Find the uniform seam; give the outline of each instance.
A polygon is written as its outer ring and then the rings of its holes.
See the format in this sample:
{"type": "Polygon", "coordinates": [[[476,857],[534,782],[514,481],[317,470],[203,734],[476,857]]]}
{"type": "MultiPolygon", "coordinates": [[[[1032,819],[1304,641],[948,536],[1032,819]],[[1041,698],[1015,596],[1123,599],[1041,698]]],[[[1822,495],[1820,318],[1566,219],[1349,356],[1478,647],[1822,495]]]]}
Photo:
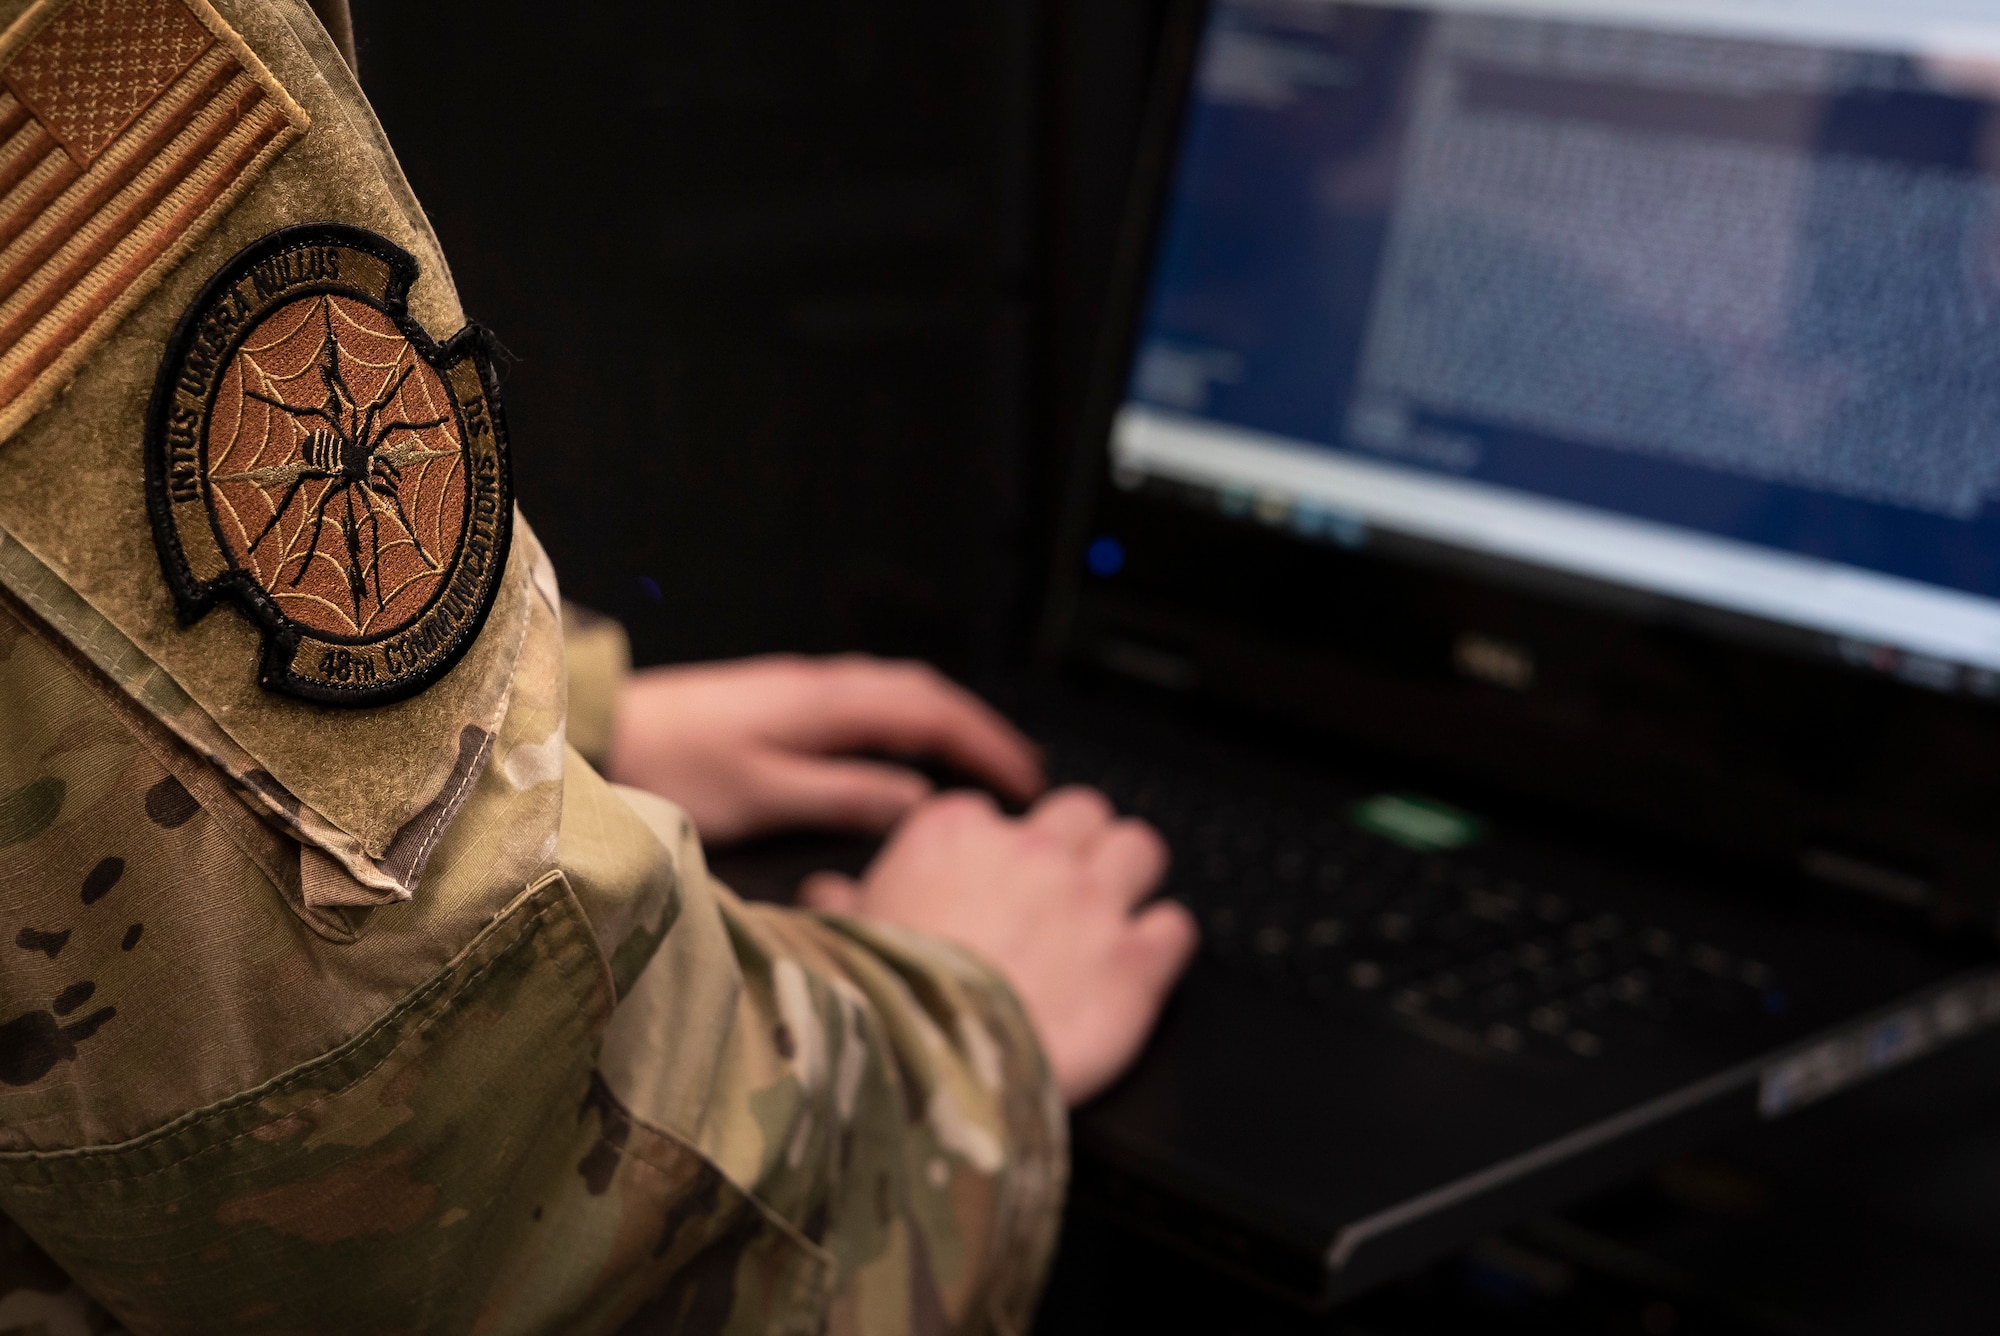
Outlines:
{"type": "MultiPolygon", "coordinates": [[[[105,1146],[0,1154],[0,1165],[55,1164],[66,1161],[103,1160],[142,1151],[200,1126],[202,1122],[230,1113],[308,1079],[314,1072],[338,1062],[343,1054],[337,1050],[256,1087],[191,1113],[128,1141],[105,1146]]],[[[533,928],[565,901],[553,896],[517,925],[516,937],[451,989],[450,971],[426,984],[342,1048],[353,1051],[407,1015],[437,1000],[439,993],[466,991],[507,958],[530,942],[533,928]]],[[[439,1018],[432,1018],[397,1040],[381,1057],[337,1088],[290,1112],[317,1108],[371,1077],[407,1045],[427,1033],[439,1018]]],[[[119,1176],[119,1181],[134,1182],[166,1172],[255,1135],[254,1127],[208,1145],[188,1150],[165,1163],[136,1174],[119,1176]]]]}
{"type": "Polygon", "coordinates": [[[585,948],[597,963],[598,982],[610,1000],[613,1014],[624,1000],[617,989],[617,981],[611,967],[610,957],[598,935],[596,926],[575,888],[566,875],[562,877],[563,898],[584,928],[585,948]]]}
{"type": "Polygon", "coordinates": [[[482,774],[494,746],[494,736],[488,732],[480,748],[480,755],[470,764],[448,800],[440,804],[428,830],[419,845],[411,864],[412,868],[422,868],[427,865],[430,851],[448,817],[456,814],[461,797],[474,778],[482,774]]]}

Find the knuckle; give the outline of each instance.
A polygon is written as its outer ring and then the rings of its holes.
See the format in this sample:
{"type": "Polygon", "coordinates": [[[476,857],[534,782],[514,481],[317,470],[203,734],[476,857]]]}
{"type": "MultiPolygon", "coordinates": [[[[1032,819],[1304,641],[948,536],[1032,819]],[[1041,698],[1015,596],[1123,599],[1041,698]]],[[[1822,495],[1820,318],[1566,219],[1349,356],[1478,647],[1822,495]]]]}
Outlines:
{"type": "Polygon", "coordinates": [[[911,660],[877,661],[876,670],[884,684],[903,694],[903,704],[913,718],[927,726],[937,727],[951,720],[956,695],[948,679],[930,665],[911,660]]]}
{"type": "Polygon", "coordinates": [[[756,666],[775,688],[793,692],[810,689],[819,676],[818,666],[804,656],[784,653],[771,655],[756,661],[756,666]]]}
{"type": "Polygon", "coordinates": [[[823,687],[833,689],[850,689],[865,678],[864,660],[862,656],[850,654],[811,657],[799,656],[796,661],[803,675],[809,676],[823,687]]]}
{"type": "Polygon", "coordinates": [[[1017,847],[1024,855],[1055,860],[1066,866],[1079,865],[1078,858],[1065,842],[1053,832],[1036,825],[1027,823],[1013,823],[1013,834],[1017,847]]]}
{"type": "Polygon", "coordinates": [[[881,661],[867,654],[851,652],[829,657],[821,661],[822,668],[830,676],[851,684],[864,684],[880,673],[881,661]]]}

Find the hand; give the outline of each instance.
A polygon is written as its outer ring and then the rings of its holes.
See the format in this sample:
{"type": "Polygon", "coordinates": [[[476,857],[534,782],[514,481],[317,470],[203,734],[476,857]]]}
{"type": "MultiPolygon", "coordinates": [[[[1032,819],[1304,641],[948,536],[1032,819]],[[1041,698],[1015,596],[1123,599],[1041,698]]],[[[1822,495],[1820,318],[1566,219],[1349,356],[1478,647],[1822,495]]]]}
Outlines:
{"type": "Polygon", "coordinates": [[[1168,854],[1160,836],[1140,821],[1117,819],[1108,801],[1091,789],[1067,788],[1045,797],[1023,820],[1008,820],[981,794],[956,793],[933,799],[912,813],[859,882],[833,873],[815,873],[801,889],[805,904],[821,911],[883,920],[954,941],[990,961],[1014,987],[1038,1033],[1063,1096],[1073,1106],[1106,1088],[1136,1056],[1198,940],[1194,919],[1171,900],[1140,908],[1166,871],[1168,854]]]}
{"type": "Polygon", "coordinates": [[[621,694],[606,771],[609,779],[663,795],[686,808],[704,839],[717,844],[796,826],[842,827],[871,832],[885,831],[933,790],[926,778],[902,766],[839,756],[863,750],[942,758],[1017,800],[1032,799],[1045,785],[1032,745],[980,700],[926,666],[853,656],[827,659],[776,656],[730,663],[654,669],[635,674],[621,694]]]}

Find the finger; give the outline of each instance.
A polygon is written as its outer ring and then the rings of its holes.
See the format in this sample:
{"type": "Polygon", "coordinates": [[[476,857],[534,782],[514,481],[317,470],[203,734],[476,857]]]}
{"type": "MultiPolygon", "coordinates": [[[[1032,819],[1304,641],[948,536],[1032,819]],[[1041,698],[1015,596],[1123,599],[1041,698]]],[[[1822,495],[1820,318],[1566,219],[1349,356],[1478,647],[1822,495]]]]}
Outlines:
{"type": "Polygon", "coordinates": [[[826,665],[812,718],[800,725],[807,745],[823,751],[877,749],[901,754],[937,756],[1020,801],[1030,799],[1046,786],[1035,746],[981,699],[922,664],[885,662],[856,656],[834,660],[826,665]]]}
{"type": "Polygon", "coordinates": [[[1034,805],[1026,819],[1027,825],[1053,838],[1067,848],[1081,851],[1098,839],[1114,819],[1115,813],[1109,801],[1099,791],[1081,786],[1068,786],[1045,796],[1034,805]]]}
{"type": "Polygon", "coordinates": [[[923,776],[899,766],[875,762],[778,754],[761,758],[753,774],[760,816],[766,830],[794,825],[855,830],[876,833],[887,830],[932,793],[931,785],[923,776]]]}
{"type": "Polygon", "coordinates": [[[1130,937],[1139,981],[1150,997],[1162,998],[1186,969],[1199,945],[1199,931],[1193,915],[1178,902],[1167,900],[1144,910],[1131,922],[1130,937]]]}
{"type": "Polygon", "coordinates": [[[807,876],[801,884],[798,893],[798,902],[803,907],[824,913],[854,916],[860,912],[862,896],[859,884],[845,875],[828,871],[818,871],[807,876]]]}
{"type": "Polygon", "coordinates": [[[1141,821],[1128,819],[1114,822],[1090,847],[1087,854],[1088,866],[1096,881],[1107,889],[1123,907],[1137,906],[1153,893],[1166,873],[1170,855],[1166,843],[1152,827],[1141,821]]]}
{"type": "Polygon", "coordinates": [[[932,820],[965,824],[986,825],[1004,825],[1007,821],[990,794],[980,790],[958,789],[948,791],[931,798],[922,805],[919,815],[932,820]]]}

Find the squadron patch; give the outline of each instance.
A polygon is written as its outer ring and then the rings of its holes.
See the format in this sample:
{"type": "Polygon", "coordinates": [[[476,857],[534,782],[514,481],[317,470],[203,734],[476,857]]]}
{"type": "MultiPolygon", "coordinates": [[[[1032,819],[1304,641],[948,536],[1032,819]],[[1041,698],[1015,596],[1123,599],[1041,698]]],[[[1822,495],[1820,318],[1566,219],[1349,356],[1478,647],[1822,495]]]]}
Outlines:
{"type": "Polygon", "coordinates": [[[0,439],[4,439],[44,405],[91,351],[310,122],[306,114],[205,0],[39,0],[0,35],[0,439]]]}
{"type": "Polygon", "coordinates": [[[170,340],[149,408],[146,451],[149,506],[159,554],[183,621],[191,624],[223,597],[233,598],[266,633],[261,685],[303,699],[331,705],[378,705],[414,695],[449,671],[476,637],[495,597],[511,538],[512,482],[488,336],[471,326],[440,348],[407,313],[406,297],[419,272],[413,258],[375,234],[343,226],[309,225],[274,233],[233,259],[196,298],[170,340]]]}

